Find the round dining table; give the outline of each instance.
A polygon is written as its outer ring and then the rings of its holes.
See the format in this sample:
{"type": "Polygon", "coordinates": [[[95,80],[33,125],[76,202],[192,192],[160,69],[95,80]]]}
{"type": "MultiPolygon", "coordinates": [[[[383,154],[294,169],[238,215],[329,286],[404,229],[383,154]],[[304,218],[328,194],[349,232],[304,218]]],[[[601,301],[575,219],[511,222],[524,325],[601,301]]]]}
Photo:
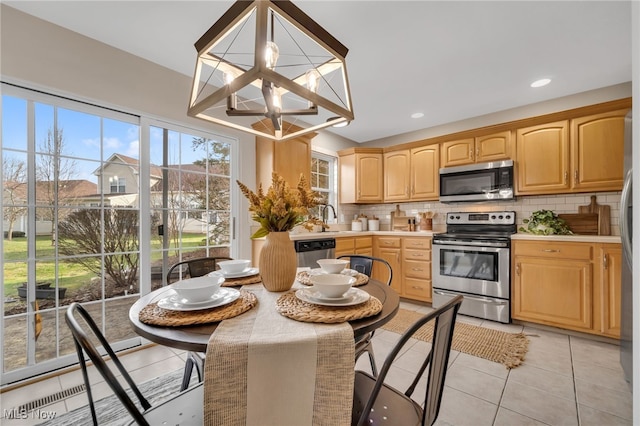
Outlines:
{"type": "MultiPolygon", "coordinates": [[[[155,343],[165,346],[195,352],[205,352],[211,335],[217,327],[217,323],[198,325],[173,327],[149,325],[140,321],[139,316],[140,311],[150,303],[155,302],[166,296],[168,292],[172,292],[170,285],[151,292],[143,296],[132,305],[129,312],[129,320],[135,332],[139,335],[155,343]]],[[[398,313],[400,300],[398,293],[389,286],[379,281],[370,279],[367,284],[357,287],[380,300],[383,306],[381,312],[373,316],[349,322],[353,329],[355,340],[360,337],[380,327],[390,321],[398,313]]]]}

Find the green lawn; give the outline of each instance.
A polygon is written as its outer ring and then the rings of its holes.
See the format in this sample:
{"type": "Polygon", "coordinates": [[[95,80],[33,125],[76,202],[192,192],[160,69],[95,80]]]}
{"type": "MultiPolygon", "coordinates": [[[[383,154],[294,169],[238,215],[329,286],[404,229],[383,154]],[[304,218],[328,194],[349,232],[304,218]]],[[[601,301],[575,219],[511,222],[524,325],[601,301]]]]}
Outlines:
{"type": "MultiPolygon", "coordinates": [[[[15,238],[11,240],[4,240],[3,264],[4,284],[4,297],[17,297],[17,287],[27,280],[27,238],[15,238]]],[[[49,236],[37,236],[36,241],[36,259],[43,259],[36,264],[36,282],[46,281],[54,283],[56,274],[55,273],[54,247],[49,236]]],[[[68,293],[90,282],[91,278],[96,275],[81,265],[62,260],[58,264],[59,287],[66,287],[68,293]]],[[[184,234],[182,238],[182,249],[196,248],[203,245],[203,234],[184,234]]],[[[155,238],[152,242],[152,260],[160,260],[163,254],[158,250],[162,244],[155,238]]]]}

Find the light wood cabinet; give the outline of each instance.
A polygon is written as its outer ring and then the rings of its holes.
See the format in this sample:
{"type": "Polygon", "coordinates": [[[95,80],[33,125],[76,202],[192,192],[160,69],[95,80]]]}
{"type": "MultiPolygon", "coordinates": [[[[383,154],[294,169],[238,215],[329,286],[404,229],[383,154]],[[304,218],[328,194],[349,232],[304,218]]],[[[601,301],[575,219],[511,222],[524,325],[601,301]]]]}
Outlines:
{"type": "Polygon", "coordinates": [[[583,191],[610,191],[621,190],[623,183],[624,120],[627,110],[619,110],[606,113],[598,114],[571,120],[571,167],[573,174],[572,189],[583,191]]]}
{"type": "Polygon", "coordinates": [[[512,318],[610,337],[618,338],[620,332],[621,244],[606,244],[545,241],[519,241],[513,241],[512,318]]]}
{"type": "MultiPolygon", "coordinates": [[[[373,255],[387,261],[390,265],[393,272],[391,287],[400,294],[402,293],[402,278],[399,272],[401,269],[401,241],[400,237],[388,237],[374,237],[373,255]]],[[[377,280],[384,282],[386,282],[388,275],[387,269],[378,263],[374,263],[372,277],[377,280]]]]}
{"type": "Polygon", "coordinates": [[[604,335],[616,338],[620,338],[621,306],[621,285],[622,251],[620,244],[601,244],[598,251],[600,280],[601,284],[600,291],[598,295],[601,315],[600,316],[599,331],[604,335]]]}
{"type": "Polygon", "coordinates": [[[503,160],[514,158],[513,141],[512,132],[510,130],[484,136],[444,142],[441,145],[441,167],[447,167],[503,160]]]}
{"type": "MultiPolygon", "coordinates": [[[[400,296],[410,299],[430,302],[432,300],[431,293],[432,284],[431,279],[431,238],[425,237],[374,237],[374,256],[385,259],[391,265],[393,272],[392,288],[398,292],[400,296]]],[[[384,267],[376,266],[374,270],[373,278],[385,281],[387,275],[384,267]]]]}
{"type": "Polygon", "coordinates": [[[369,236],[357,237],[337,237],[336,240],[335,257],[346,255],[358,254],[371,256],[373,252],[373,237],[369,236]]]}
{"type": "Polygon", "coordinates": [[[420,238],[404,237],[402,240],[402,296],[412,299],[430,302],[432,301],[431,238],[420,238]]]}
{"type": "Polygon", "coordinates": [[[383,155],[381,149],[373,148],[352,148],[347,150],[339,151],[339,195],[340,203],[379,203],[383,201],[383,155]]]}
{"type": "Polygon", "coordinates": [[[517,180],[516,195],[565,192],[569,189],[569,173],[568,169],[569,163],[569,124],[566,120],[519,129],[516,133],[516,151],[517,163],[515,169],[517,180]]]}
{"type": "Polygon", "coordinates": [[[410,200],[437,200],[439,197],[439,157],[440,147],[436,144],[411,149],[410,164],[410,179],[411,191],[410,200]]]}
{"type": "Polygon", "coordinates": [[[410,196],[410,150],[403,150],[384,153],[384,202],[395,201],[401,201],[408,200],[410,196]]]}
{"type": "MultiPolygon", "coordinates": [[[[275,172],[282,176],[291,187],[295,188],[297,186],[301,173],[309,183],[310,182],[311,166],[311,141],[318,133],[309,133],[293,139],[278,142],[262,137],[256,137],[256,176],[257,184],[262,183],[263,187],[267,188],[271,185],[272,173],[275,172]]],[[[271,125],[270,120],[267,120],[264,125],[271,125]]],[[[291,126],[288,122],[286,126],[291,126]]]]}
{"type": "Polygon", "coordinates": [[[404,150],[387,152],[384,155],[384,202],[401,201],[436,200],[439,196],[439,157],[440,147],[436,144],[404,150]]]}
{"type": "Polygon", "coordinates": [[[517,159],[516,172],[518,184],[516,190],[516,195],[543,194],[597,191],[616,191],[622,189],[623,175],[624,117],[628,110],[624,109],[519,129],[516,133],[517,159]]]}

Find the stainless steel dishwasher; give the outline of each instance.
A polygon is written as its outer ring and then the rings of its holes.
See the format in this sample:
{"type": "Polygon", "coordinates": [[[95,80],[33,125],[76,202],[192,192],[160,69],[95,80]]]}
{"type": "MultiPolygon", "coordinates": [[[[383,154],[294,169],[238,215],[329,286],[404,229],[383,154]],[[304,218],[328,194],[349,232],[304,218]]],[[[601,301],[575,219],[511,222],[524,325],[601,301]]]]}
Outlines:
{"type": "Polygon", "coordinates": [[[334,258],[335,254],[335,238],[321,238],[323,239],[301,240],[294,241],[295,248],[297,255],[298,267],[304,267],[317,268],[320,266],[315,262],[320,259],[334,258]]]}

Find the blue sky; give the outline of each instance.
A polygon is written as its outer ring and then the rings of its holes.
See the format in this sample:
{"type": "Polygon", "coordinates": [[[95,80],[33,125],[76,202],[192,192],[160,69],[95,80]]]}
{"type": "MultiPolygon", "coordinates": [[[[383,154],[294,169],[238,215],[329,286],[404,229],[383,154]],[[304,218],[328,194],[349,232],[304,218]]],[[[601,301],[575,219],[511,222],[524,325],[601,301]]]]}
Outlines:
{"type": "MultiPolygon", "coordinates": [[[[75,159],[76,179],[85,179],[97,184],[97,177],[92,173],[99,167],[101,159],[106,160],[114,153],[123,154],[133,158],[139,159],[139,140],[140,134],[138,125],[86,113],[58,107],[57,112],[58,129],[62,129],[64,146],[63,154],[75,159]]],[[[2,144],[4,157],[15,157],[26,162],[27,138],[27,100],[4,95],[2,99],[2,144]]],[[[174,164],[180,163],[187,164],[204,157],[203,153],[192,152],[191,145],[193,136],[171,131],[169,135],[169,163],[174,164]]],[[[35,135],[36,151],[40,151],[49,131],[53,129],[54,117],[54,106],[35,102],[35,135]]],[[[157,165],[162,163],[162,129],[151,127],[151,162],[157,165]]]]}

